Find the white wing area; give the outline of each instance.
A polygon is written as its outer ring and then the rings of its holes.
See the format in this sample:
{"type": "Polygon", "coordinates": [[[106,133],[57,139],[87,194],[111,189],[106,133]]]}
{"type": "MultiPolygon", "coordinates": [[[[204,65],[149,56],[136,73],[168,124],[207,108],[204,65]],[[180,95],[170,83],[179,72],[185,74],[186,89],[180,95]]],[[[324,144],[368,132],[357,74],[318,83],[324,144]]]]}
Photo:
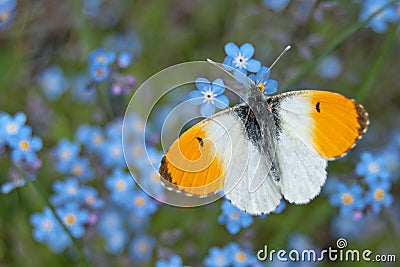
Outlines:
{"type": "Polygon", "coordinates": [[[222,112],[216,116],[211,117],[209,122],[206,127],[207,135],[214,142],[216,150],[219,155],[219,158],[223,158],[225,170],[225,177],[223,189],[226,196],[235,206],[249,213],[254,214],[268,213],[274,210],[278,205],[282,197],[279,187],[269,174],[269,170],[267,166],[266,160],[249,140],[241,121],[231,109],[226,112],[222,112]]]}
{"type": "Polygon", "coordinates": [[[278,161],[280,165],[281,177],[279,184],[282,193],[285,199],[292,203],[300,204],[307,203],[318,195],[326,179],[327,174],[326,171],[327,161],[316,152],[312,145],[311,129],[313,121],[311,117],[307,116],[310,103],[299,97],[282,97],[277,108],[280,121],[281,133],[279,137],[277,151],[278,161]]]}

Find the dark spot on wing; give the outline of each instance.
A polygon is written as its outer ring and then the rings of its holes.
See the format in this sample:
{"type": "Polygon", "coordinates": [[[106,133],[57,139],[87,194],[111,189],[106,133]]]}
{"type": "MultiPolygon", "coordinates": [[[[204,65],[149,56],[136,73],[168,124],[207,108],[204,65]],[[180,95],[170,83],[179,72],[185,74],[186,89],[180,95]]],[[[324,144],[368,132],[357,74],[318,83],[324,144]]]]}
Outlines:
{"type": "Polygon", "coordinates": [[[204,143],[203,144],[203,139],[199,137],[196,137],[196,138],[199,142],[200,146],[203,147],[204,143]]]}
{"type": "Polygon", "coordinates": [[[316,109],[319,114],[320,112],[320,102],[317,102],[316,105],[316,109]]]}

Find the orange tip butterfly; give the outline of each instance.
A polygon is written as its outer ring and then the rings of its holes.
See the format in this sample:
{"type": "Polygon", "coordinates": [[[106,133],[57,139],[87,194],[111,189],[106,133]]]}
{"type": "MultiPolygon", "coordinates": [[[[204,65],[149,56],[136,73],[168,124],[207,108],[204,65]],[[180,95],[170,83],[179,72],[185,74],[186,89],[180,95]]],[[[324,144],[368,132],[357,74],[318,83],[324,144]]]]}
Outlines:
{"type": "MultiPolygon", "coordinates": [[[[245,104],[226,109],[196,124],[181,135],[170,147],[162,159],[159,171],[162,183],[169,189],[201,197],[222,191],[232,204],[251,214],[269,213],[277,207],[282,197],[291,203],[302,204],[307,203],[319,194],[327,176],[326,168],[328,160],[334,160],[342,157],[348,153],[367,130],[369,122],[367,113],[364,108],[353,100],[337,93],[315,90],[299,90],[266,97],[259,86],[248,80],[248,92],[245,104]]],[[[227,72],[226,68],[209,60],[213,64],[227,72]]]]}

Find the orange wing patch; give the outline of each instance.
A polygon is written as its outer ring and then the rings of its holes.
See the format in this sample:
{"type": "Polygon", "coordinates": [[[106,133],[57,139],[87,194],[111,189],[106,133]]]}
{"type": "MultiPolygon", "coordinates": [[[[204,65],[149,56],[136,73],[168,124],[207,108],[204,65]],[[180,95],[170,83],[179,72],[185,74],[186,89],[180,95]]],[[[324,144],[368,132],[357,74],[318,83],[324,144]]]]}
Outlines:
{"type": "Polygon", "coordinates": [[[311,95],[311,104],[313,108],[311,115],[314,120],[313,134],[312,139],[318,153],[325,158],[330,159],[335,159],[344,156],[356,143],[366,131],[369,123],[368,119],[368,115],[364,108],[353,100],[336,93],[321,91],[308,91],[311,95]]]}
{"type": "Polygon", "coordinates": [[[202,128],[201,123],[194,126],[181,135],[179,139],[174,142],[163,158],[160,167],[160,173],[161,177],[170,183],[176,189],[191,194],[203,196],[220,190],[223,186],[225,169],[212,141],[207,135],[206,129],[202,128]]]}

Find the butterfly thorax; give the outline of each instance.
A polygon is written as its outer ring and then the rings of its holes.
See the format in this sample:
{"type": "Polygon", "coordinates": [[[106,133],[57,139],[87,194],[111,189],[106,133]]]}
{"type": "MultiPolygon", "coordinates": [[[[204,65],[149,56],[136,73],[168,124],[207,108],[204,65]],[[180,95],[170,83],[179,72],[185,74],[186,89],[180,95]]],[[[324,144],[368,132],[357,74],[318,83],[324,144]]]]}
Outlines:
{"type": "Polygon", "coordinates": [[[271,107],[266,98],[257,86],[253,83],[250,87],[247,97],[248,114],[246,118],[241,118],[246,120],[245,126],[248,137],[256,146],[260,153],[265,156],[268,165],[271,166],[271,173],[275,180],[279,180],[279,170],[276,157],[276,143],[278,131],[274,116],[271,107]]]}

